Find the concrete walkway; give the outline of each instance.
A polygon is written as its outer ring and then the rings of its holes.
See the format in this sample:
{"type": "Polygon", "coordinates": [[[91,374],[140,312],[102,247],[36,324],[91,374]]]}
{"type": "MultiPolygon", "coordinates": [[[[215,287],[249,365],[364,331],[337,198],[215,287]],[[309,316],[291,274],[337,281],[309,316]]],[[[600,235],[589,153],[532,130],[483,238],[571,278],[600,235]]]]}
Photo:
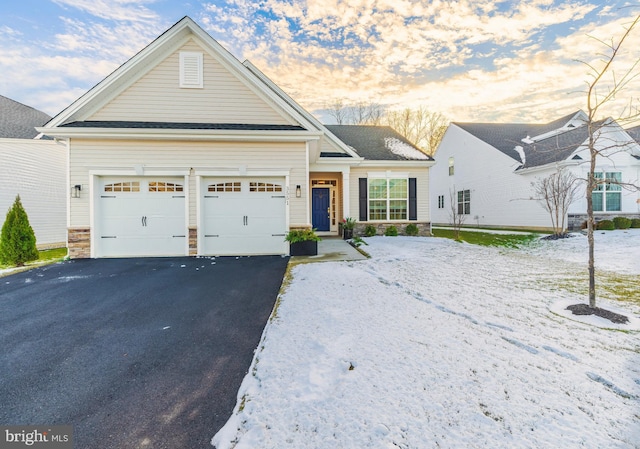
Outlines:
{"type": "Polygon", "coordinates": [[[322,237],[322,240],[318,242],[318,255],[314,256],[295,256],[291,257],[291,261],[295,263],[322,262],[329,261],[341,261],[364,260],[368,258],[340,237],[322,237]]]}

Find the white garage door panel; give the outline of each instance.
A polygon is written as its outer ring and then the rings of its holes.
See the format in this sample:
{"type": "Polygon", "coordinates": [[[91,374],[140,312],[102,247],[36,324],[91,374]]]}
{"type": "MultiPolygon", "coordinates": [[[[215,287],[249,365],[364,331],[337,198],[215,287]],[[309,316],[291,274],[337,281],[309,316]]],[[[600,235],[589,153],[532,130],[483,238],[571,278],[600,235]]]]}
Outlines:
{"type": "Polygon", "coordinates": [[[202,250],[205,255],[287,254],[289,248],[284,240],[286,232],[286,212],[285,181],[281,178],[267,178],[231,179],[207,178],[203,181],[202,215],[203,239],[202,250]]]}
{"type": "Polygon", "coordinates": [[[100,178],[100,193],[96,220],[99,236],[97,257],[105,257],[174,256],[185,255],[186,239],[184,180],[179,178],[100,178]]]}

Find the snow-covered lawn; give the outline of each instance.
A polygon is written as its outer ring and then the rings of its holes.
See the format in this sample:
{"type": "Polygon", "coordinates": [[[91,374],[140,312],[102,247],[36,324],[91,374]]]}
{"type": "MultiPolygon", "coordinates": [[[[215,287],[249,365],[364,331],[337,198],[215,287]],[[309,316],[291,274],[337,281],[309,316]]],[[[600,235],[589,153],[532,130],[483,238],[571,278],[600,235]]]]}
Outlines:
{"type": "MultiPolygon", "coordinates": [[[[292,280],[281,297],[276,316],[266,328],[251,369],[239,392],[239,401],[233,416],[212,442],[219,448],[606,448],[640,448],[640,333],[609,330],[567,319],[550,312],[550,307],[560,301],[585,302],[583,295],[558,287],[563,276],[586,269],[586,239],[582,236],[558,242],[544,242],[523,250],[479,247],[436,238],[382,237],[367,239],[372,258],[367,261],[297,265],[292,269],[292,280]]],[[[597,234],[597,264],[627,275],[632,280],[640,275],[640,230],[597,234]]],[[[630,316],[640,314],[640,303],[615,303],[630,316]]],[[[602,298],[599,306],[613,305],[602,298]]]]}

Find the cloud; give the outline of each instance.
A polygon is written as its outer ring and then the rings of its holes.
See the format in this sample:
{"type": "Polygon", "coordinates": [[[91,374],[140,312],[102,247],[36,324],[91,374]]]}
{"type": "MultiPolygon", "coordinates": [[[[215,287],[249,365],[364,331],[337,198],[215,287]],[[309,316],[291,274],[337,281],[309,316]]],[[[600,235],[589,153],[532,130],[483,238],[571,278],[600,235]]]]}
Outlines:
{"type": "Polygon", "coordinates": [[[140,21],[151,22],[158,21],[159,17],[155,12],[145,7],[144,4],[152,4],[156,0],[57,0],[53,0],[53,2],[63,7],[67,7],[85,12],[97,18],[108,20],[140,22],[140,21]]]}
{"type": "MultiPolygon", "coordinates": [[[[223,4],[207,4],[201,18],[206,29],[235,53],[249,59],[309,110],[319,111],[337,97],[351,103],[364,100],[382,102],[391,107],[424,106],[445,113],[451,118],[476,120],[484,117],[515,116],[514,108],[523,107],[522,116],[534,116],[529,106],[539,107],[552,102],[548,95],[564,97],[557,104],[568,104],[564,77],[575,77],[574,62],[551,51],[540,51],[543,41],[547,46],[553,33],[566,32],[569,24],[581,24],[597,7],[584,1],[577,2],[544,0],[512,2],[462,0],[457,2],[432,1],[428,3],[392,0],[306,1],[266,0],[260,3],[235,0],[223,4]]],[[[553,44],[553,48],[563,47],[561,41],[553,44]]]]}
{"type": "Polygon", "coordinates": [[[3,44],[0,48],[0,70],[3,74],[0,84],[0,90],[3,94],[53,115],[59,112],[152,41],[168,27],[157,14],[146,7],[151,1],[116,0],[107,2],[103,0],[54,0],[69,16],[61,15],[55,23],[61,30],[52,37],[40,39],[25,35],[6,26],[0,27],[0,34],[3,44]],[[77,9],[85,14],[77,14],[77,9]]]}

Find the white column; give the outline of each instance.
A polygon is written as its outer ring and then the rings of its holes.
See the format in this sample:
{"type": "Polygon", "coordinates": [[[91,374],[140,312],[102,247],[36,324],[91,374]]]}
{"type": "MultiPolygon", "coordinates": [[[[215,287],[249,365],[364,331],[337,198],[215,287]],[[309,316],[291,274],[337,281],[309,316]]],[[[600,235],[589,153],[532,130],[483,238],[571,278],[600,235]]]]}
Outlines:
{"type": "Polygon", "coordinates": [[[343,217],[350,217],[350,173],[349,169],[347,169],[342,171],[342,189],[343,217]]]}

